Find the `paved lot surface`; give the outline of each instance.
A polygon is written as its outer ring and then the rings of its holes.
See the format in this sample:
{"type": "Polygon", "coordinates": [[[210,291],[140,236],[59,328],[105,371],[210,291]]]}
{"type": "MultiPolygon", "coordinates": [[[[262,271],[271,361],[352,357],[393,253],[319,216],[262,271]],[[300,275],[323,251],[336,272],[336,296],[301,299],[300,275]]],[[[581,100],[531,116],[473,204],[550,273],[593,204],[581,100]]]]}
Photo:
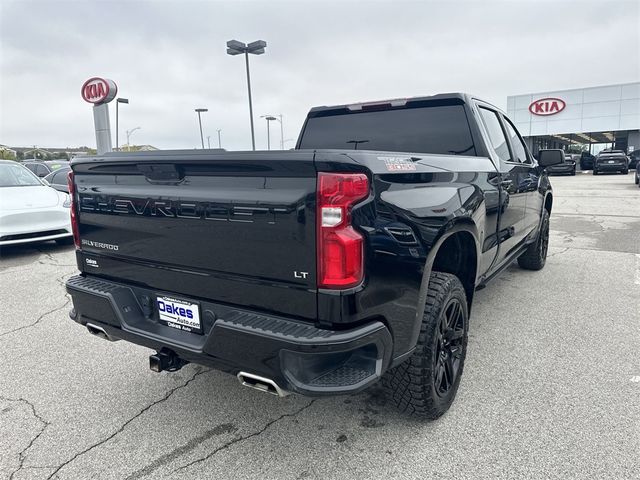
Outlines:
{"type": "Polygon", "coordinates": [[[429,424],[396,413],[376,388],[357,396],[312,400],[295,396],[280,399],[241,387],[233,377],[193,365],[171,374],[148,371],[149,350],[123,342],[111,343],[93,337],[66,317],[70,305],[62,286],[65,278],[75,273],[74,250],[47,244],[4,251],[0,266],[0,479],[61,479],[330,478],[583,478],[640,479],[640,191],[630,175],[578,176],[552,178],[556,196],[552,218],[552,244],[547,265],[542,272],[526,272],[514,266],[478,294],[472,317],[467,364],[456,402],[446,416],[429,424]]]}

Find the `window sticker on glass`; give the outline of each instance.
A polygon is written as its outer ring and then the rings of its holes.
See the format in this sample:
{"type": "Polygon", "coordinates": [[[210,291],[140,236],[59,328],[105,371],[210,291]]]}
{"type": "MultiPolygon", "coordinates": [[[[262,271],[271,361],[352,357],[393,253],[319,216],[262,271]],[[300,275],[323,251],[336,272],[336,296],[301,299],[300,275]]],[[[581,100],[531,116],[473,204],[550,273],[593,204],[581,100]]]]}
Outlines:
{"type": "Polygon", "coordinates": [[[384,161],[387,171],[416,171],[416,166],[410,158],[403,157],[379,156],[378,159],[384,161]]]}

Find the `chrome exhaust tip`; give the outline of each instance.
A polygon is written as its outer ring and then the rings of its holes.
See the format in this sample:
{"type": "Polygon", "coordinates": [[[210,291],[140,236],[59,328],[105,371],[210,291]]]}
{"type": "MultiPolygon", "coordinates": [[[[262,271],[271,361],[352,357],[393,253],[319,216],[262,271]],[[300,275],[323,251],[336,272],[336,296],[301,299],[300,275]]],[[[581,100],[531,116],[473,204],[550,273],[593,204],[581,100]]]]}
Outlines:
{"type": "Polygon", "coordinates": [[[112,342],[120,340],[119,338],[112,337],[107,334],[105,330],[101,327],[87,322],[86,327],[89,333],[100,338],[107,340],[112,342]]]}
{"type": "Polygon", "coordinates": [[[277,383],[270,379],[246,372],[239,372],[237,375],[238,380],[240,381],[241,385],[280,397],[285,397],[291,393],[285,390],[284,390],[277,385],[277,383]]]}

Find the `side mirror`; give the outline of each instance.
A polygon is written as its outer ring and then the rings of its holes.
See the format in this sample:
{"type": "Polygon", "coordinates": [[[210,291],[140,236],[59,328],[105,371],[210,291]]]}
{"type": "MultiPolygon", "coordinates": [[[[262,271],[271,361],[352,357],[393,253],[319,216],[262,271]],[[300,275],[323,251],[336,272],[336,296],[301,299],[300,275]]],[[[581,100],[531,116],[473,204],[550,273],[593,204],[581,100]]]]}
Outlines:
{"type": "Polygon", "coordinates": [[[541,167],[545,168],[554,165],[560,164],[564,162],[564,152],[560,149],[544,149],[539,151],[538,158],[538,163],[541,167]]]}

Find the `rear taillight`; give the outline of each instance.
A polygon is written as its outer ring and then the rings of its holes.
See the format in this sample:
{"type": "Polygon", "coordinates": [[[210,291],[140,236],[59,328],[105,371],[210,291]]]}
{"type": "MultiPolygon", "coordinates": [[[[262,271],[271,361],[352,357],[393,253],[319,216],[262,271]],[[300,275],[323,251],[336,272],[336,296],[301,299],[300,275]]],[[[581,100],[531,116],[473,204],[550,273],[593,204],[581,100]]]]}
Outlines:
{"type": "Polygon", "coordinates": [[[70,214],[71,216],[71,223],[74,241],[76,248],[80,249],[80,243],[78,223],[77,210],[77,204],[75,188],[74,179],[74,174],[72,170],[68,174],[68,185],[69,193],[71,200],[70,214]]]}
{"type": "Polygon", "coordinates": [[[357,286],[362,280],[364,267],[363,262],[363,236],[351,226],[351,209],[355,203],[369,196],[369,182],[367,176],[363,174],[345,173],[319,173],[317,189],[317,237],[318,241],[317,250],[317,283],[319,288],[341,289],[357,286]]]}

